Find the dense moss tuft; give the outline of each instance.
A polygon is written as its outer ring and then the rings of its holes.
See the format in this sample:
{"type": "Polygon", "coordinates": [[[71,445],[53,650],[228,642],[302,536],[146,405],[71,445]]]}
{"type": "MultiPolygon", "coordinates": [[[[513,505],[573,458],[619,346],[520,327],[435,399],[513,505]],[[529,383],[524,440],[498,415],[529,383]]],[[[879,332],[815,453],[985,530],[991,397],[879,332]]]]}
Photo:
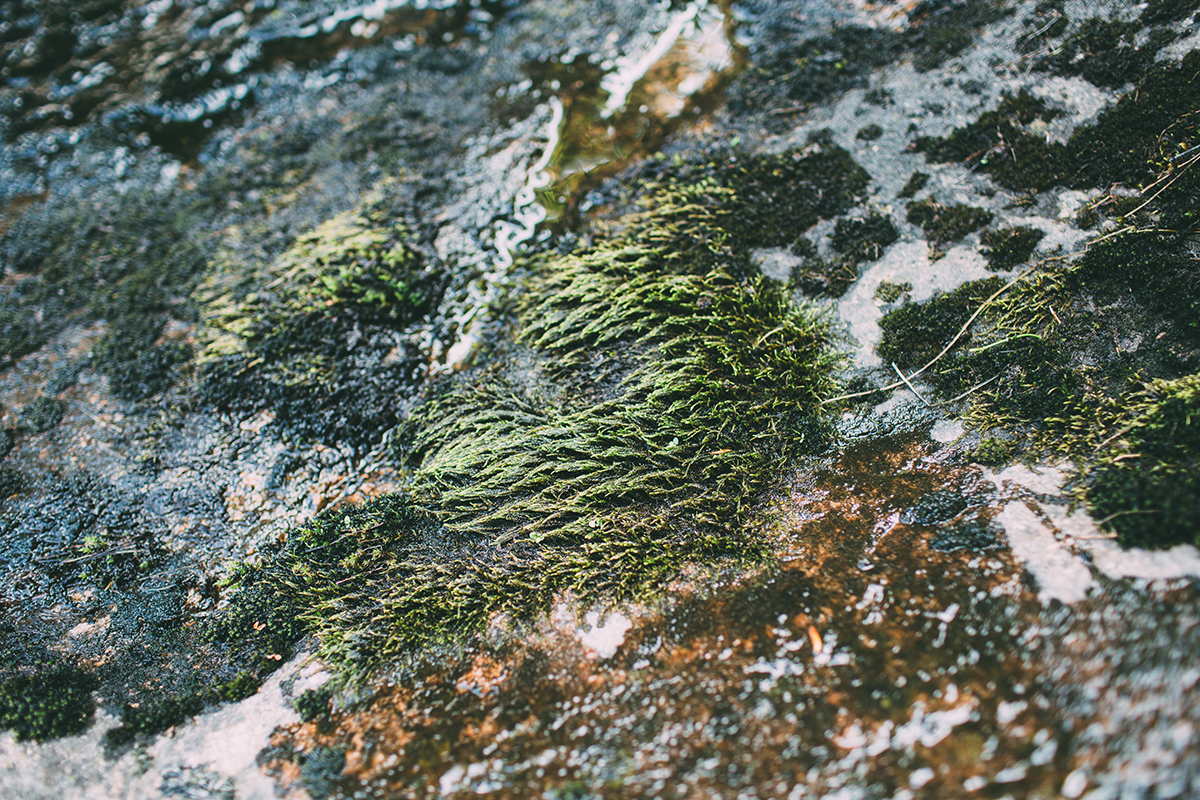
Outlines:
{"type": "Polygon", "coordinates": [[[993,218],[992,213],[982,209],[961,204],[943,205],[932,198],[920,201],[913,201],[907,204],[907,220],[922,227],[931,248],[936,255],[947,245],[959,240],[968,234],[987,225],[993,218]]]}
{"type": "Polygon", "coordinates": [[[1173,381],[1154,381],[1125,401],[1123,411],[1124,424],[1097,460],[1087,492],[1087,501],[1092,514],[1117,535],[1124,546],[1160,547],[1181,543],[1200,544],[1200,532],[1195,524],[1200,517],[1200,375],[1193,375],[1173,381]]]}
{"type": "MultiPolygon", "coordinates": [[[[328,658],[352,671],[370,671],[421,644],[455,639],[478,629],[497,611],[519,618],[547,608],[554,593],[570,590],[588,599],[625,597],[654,590],[690,559],[754,555],[759,543],[748,531],[754,505],[783,463],[824,443],[824,425],[815,414],[818,402],[833,386],[828,319],[812,308],[792,306],[781,288],[737,266],[749,262],[740,244],[747,201],[780,184],[777,177],[758,164],[731,169],[735,189],[710,181],[661,185],[617,237],[588,250],[547,258],[537,266],[516,318],[517,335],[506,361],[435,387],[406,422],[405,446],[411,477],[407,492],[323,515],[292,534],[279,556],[259,570],[246,570],[221,629],[223,639],[280,634],[280,645],[300,634],[289,619],[320,635],[328,658]]],[[[793,167],[786,155],[776,168],[793,167]]]]}
{"type": "Polygon", "coordinates": [[[66,405],[55,397],[40,396],[25,406],[22,410],[20,416],[20,422],[22,426],[35,433],[42,433],[50,430],[57,426],[63,419],[66,405]]]}
{"type": "Polygon", "coordinates": [[[0,683],[0,728],[12,730],[17,741],[32,739],[38,741],[81,733],[91,725],[95,707],[91,694],[98,684],[91,674],[71,665],[56,665],[31,673],[21,672],[4,677],[0,683]]]}
{"type": "Polygon", "coordinates": [[[994,230],[985,230],[980,235],[980,240],[983,247],[982,253],[987,260],[989,269],[995,271],[1008,270],[1026,263],[1045,234],[1041,229],[1019,226],[994,230]]]}

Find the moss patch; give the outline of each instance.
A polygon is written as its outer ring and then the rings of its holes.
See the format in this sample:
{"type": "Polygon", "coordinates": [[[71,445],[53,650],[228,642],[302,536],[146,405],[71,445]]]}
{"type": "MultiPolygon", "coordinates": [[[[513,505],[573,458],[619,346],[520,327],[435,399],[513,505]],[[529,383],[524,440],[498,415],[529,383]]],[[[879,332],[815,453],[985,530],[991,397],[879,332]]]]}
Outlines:
{"type": "Polygon", "coordinates": [[[89,727],[93,719],[95,707],[91,694],[98,684],[93,676],[73,666],[58,665],[30,673],[21,672],[4,677],[0,682],[0,728],[11,730],[18,741],[33,739],[38,741],[81,733],[89,727]]]}
{"type": "Polygon", "coordinates": [[[267,269],[267,280],[244,275],[252,266],[239,263],[220,264],[208,275],[195,296],[203,314],[202,395],[220,409],[241,412],[272,409],[277,424],[290,435],[309,440],[344,443],[360,449],[379,439],[398,420],[399,400],[412,394],[424,370],[424,356],[411,337],[409,327],[424,320],[440,298],[441,276],[426,268],[423,257],[410,245],[406,227],[395,221],[381,199],[333,218],[302,237],[267,269]]]}
{"type": "Polygon", "coordinates": [[[1045,234],[1038,228],[1019,226],[994,230],[986,230],[981,233],[980,240],[983,247],[981,251],[988,263],[988,268],[994,271],[1008,270],[1026,263],[1045,234]]]}
{"type": "Polygon", "coordinates": [[[959,240],[968,234],[985,226],[993,219],[992,212],[963,204],[943,205],[930,198],[920,201],[914,201],[907,204],[907,220],[922,227],[935,258],[944,253],[944,247],[959,240]]]}
{"type": "MultiPolygon", "coordinates": [[[[500,611],[519,619],[547,608],[554,593],[570,590],[587,599],[629,597],[657,588],[688,560],[751,556],[759,550],[752,525],[754,503],[786,461],[823,443],[824,426],[815,415],[818,399],[831,390],[832,353],[827,319],[813,309],[792,307],[783,291],[748,268],[749,257],[739,244],[768,176],[771,188],[789,185],[780,178],[830,157],[823,144],[797,159],[789,156],[720,173],[731,181],[665,182],[645,202],[646,210],[624,221],[621,235],[594,248],[540,262],[516,318],[517,335],[506,358],[485,370],[444,383],[413,411],[404,445],[412,476],[409,492],[326,515],[293,533],[279,556],[261,569],[247,572],[229,613],[225,639],[242,634],[296,636],[289,619],[320,635],[328,659],[356,673],[394,662],[418,645],[457,640],[500,611]],[[279,626],[262,615],[278,612],[279,626]]],[[[788,202],[808,203],[802,187],[788,202]]]]}

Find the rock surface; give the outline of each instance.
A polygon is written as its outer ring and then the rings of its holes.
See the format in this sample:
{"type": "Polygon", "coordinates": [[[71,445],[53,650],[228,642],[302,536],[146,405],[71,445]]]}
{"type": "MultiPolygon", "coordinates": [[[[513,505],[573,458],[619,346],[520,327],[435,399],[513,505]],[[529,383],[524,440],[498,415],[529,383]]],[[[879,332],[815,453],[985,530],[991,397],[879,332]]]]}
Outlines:
{"type": "Polygon", "coordinates": [[[1200,541],[1200,335],[1196,1],[644,2],[567,0],[8,2],[0,15],[0,609],[0,795],[25,798],[514,797],[1186,797],[1200,793],[1200,541]]]}

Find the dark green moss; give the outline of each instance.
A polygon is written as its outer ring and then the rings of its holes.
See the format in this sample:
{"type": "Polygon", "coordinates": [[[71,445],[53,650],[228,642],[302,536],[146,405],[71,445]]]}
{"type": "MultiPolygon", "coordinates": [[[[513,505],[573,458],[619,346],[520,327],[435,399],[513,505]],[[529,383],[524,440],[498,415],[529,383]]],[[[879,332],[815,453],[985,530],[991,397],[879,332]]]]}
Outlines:
{"type": "Polygon", "coordinates": [[[915,144],[932,161],[959,162],[989,173],[1001,186],[1020,191],[1040,191],[1060,184],[1080,189],[1118,184],[1141,187],[1153,183],[1172,159],[1195,142],[1196,124],[1192,111],[1200,104],[1200,86],[1194,78],[1200,70],[1200,51],[1192,51],[1179,62],[1154,63],[1133,91],[1123,96],[1116,105],[1104,111],[1094,124],[1079,127],[1066,144],[1048,142],[1034,130],[1055,118],[1059,113],[1025,92],[1003,99],[995,111],[983,113],[978,120],[942,138],[920,137],[915,144]]]}
{"type": "Polygon", "coordinates": [[[1163,547],[1181,543],[1200,544],[1200,532],[1195,524],[1200,517],[1200,376],[1193,375],[1179,380],[1153,382],[1129,399],[1124,416],[1128,420],[1102,454],[1087,489],[1087,502],[1092,513],[1107,528],[1116,532],[1124,546],[1163,547]]]}
{"type": "Polygon", "coordinates": [[[18,741],[33,739],[39,741],[82,733],[90,726],[94,715],[95,706],[91,695],[97,686],[95,677],[71,665],[57,665],[29,673],[22,672],[4,677],[0,683],[0,728],[11,730],[18,741]]]}
{"type": "Polygon", "coordinates": [[[835,230],[831,238],[831,244],[835,249],[849,257],[857,263],[873,261],[879,259],[885,249],[899,239],[899,233],[889,215],[874,212],[863,218],[839,218],[835,226],[835,230]]]}
{"type": "Polygon", "coordinates": [[[911,292],[913,288],[911,282],[904,282],[899,284],[884,280],[880,282],[873,297],[886,303],[893,303],[911,292]]]}
{"type": "Polygon", "coordinates": [[[945,246],[959,240],[968,234],[985,226],[991,222],[993,214],[983,209],[961,204],[946,206],[940,204],[931,198],[921,201],[912,201],[907,204],[907,220],[922,227],[931,248],[936,254],[945,246]]]}
{"type": "Polygon", "coordinates": [[[262,684],[262,679],[250,671],[241,671],[232,679],[219,685],[215,691],[217,696],[223,701],[234,702],[244,699],[256,693],[262,684]]]}
{"type": "Polygon", "coordinates": [[[858,130],[855,138],[864,141],[873,141],[879,139],[883,134],[883,130],[878,124],[871,124],[858,130]]]}
{"type": "MultiPolygon", "coordinates": [[[[984,300],[1003,283],[998,278],[968,283],[951,292],[940,295],[923,303],[910,303],[885,315],[880,322],[884,337],[876,349],[885,362],[893,362],[905,369],[921,367],[939,353],[955,335],[984,300]]],[[[964,341],[969,341],[970,335],[964,337],[964,341]]]]}
{"type": "Polygon", "coordinates": [[[1200,0],[1150,0],[1140,16],[1142,22],[1155,25],[1180,21],[1195,13],[1200,7],[1200,0]]]}
{"type": "Polygon", "coordinates": [[[3,459],[14,448],[16,441],[16,437],[12,429],[0,429],[0,459],[3,459]]]}
{"type": "Polygon", "coordinates": [[[140,737],[153,736],[179,724],[203,711],[206,702],[199,696],[191,695],[142,699],[137,705],[126,704],[121,712],[121,725],[106,732],[106,743],[111,748],[118,748],[126,745],[140,737]]]}
{"type": "Polygon", "coordinates": [[[912,198],[927,185],[930,175],[926,173],[915,170],[897,196],[899,198],[912,198]]]}
{"type": "Polygon", "coordinates": [[[161,344],[157,342],[165,322],[165,317],[147,314],[137,314],[115,320],[110,331],[99,344],[96,354],[96,364],[108,374],[110,388],[114,395],[126,400],[140,401],[160,393],[175,383],[175,367],[191,360],[191,350],[182,344],[161,344]]]}
{"type": "Polygon", "coordinates": [[[35,433],[42,433],[50,430],[57,426],[63,419],[65,411],[65,404],[56,398],[43,395],[32,401],[23,408],[20,415],[20,422],[21,426],[35,433]]]}
{"type": "Polygon", "coordinates": [[[306,690],[297,697],[294,702],[294,708],[304,722],[310,722],[327,713],[332,695],[332,687],[327,684],[321,688],[306,690]]]}
{"type": "Polygon", "coordinates": [[[982,253],[988,262],[988,268],[994,271],[1008,270],[1026,263],[1045,234],[1041,229],[1021,226],[983,231],[979,237],[983,246],[982,253]]]}
{"type": "Polygon", "coordinates": [[[1051,24],[1040,36],[1022,40],[1027,48],[1040,41],[1034,61],[1035,69],[1065,76],[1079,76],[1098,86],[1114,89],[1139,80],[1154,62],[1158,51],[1175,39],[1174,33],[1163,29],[1153,30],[1140,47],[1137,43],[1137,35],[1145,25],[1142,21],[1122,22],[1093,16],[1079,24],[1060,41],[1051,42],[1066,32],[1065,27],[1057,23],[1051,24]]]}
{"type": "Polygon", "coordinates": [[[1065,181],[1067,167],[1063,145],[1048,144],[1044,137],[1029,132],[1029,128],[1036,123],[1043,126],[1060,114],[1027,92],[1023,91],[1016,96],[1005,96],[995,111],[983,113],[976,122],[956,129],[947,137],[919,137],[914,146],[932,161],[962,163],[991,174],[996,182],[1008,188],[1022,190],[1044,190],[1065,181]]]}
{"type": "MultiPolygon", "coordinates": [[[[774,155],[733,155],[717,163],[687,164],[662,176],[664,186],[679,190],[692,186],[683,195],[660,194],[655,201],[657,227],[672,234],[682,230],[699,240],[710,235],[733,237],[732,244],[739,249],[753,247],[787,247],[797,243],[802,233],[820,220],[835,217],[854,205],[870,183],[870,177],[846,150],[834,144],[828,132],[822,132],[811,138],[805,148],[774,155]],[[688,224],[683,229],[676,223],[686,218],[688,224]],[[694,213],[702,210],[709,223],[694,213]]],[[[680,241],[681,246],[691,249],[704,242],[680,241]]]]}

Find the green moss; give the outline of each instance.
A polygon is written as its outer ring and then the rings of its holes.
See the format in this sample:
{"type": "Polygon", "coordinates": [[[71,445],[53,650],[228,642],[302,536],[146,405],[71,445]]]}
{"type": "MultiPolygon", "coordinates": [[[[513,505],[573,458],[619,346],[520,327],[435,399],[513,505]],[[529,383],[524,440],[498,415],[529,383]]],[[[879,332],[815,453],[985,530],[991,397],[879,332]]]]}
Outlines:
{"type": "Polygon", "coordinates": [[[925,153],[929,161],[958,162],[991,174],[996,182],[1008,188],[1022,190],[1045,190],[1066,180],[1067,160],[1063,145],[1046,142],[1045,136],[1037,136],[1030,129],[1050,122],[1060,114],[1027,92],[1023,91],[1018,95],[1003,98],[996,110],[982,114],[976,122],[956,129],[948,137],[919,137],[915,144],[917,150],[925,153]]]}
{"type": "MultiPolygon", "coordinates": [[[[806,157],[822,165],[827,155],[823,144],[798,160],[785,155],[768,170],[759,162],[720,173],[734,185],[725,187],[713,180],[661,185],[617,237],[584,251],[547,258],[537,265],[518,311],[508,360],[436,387],[407,420],[404,446],[411,478],[407,492],[324,515],[291,535],[281,553],[260,570],[247,572],[223,623],[226,639],[273,631],[272,611],[320,635],[326,658],[352,672],[366,672],[401,658],[418,645],[459,640],[500,611],[519,619],[547,609],[555,593],[571,590],[588,602],[652,593],[689,561],[754,556],[761,546],[753,533],[754,505],[785,463],[824,442],[825,424],[815,415],[819,398],[832,391],[831,371],[838,360],[830,348],[828,320],[813,308],[791,306],[783,290],[747,269],[731,272],[726,265],[750,264],[740,244],[746,213],[765,213],[747,200],[782,187],[806,157]]],[[[812,204],[802,185],[780,202],[812,204]]],[[[279,627],[285,641],[300,632],[279,627]]]]}
{"type": "Polygon", "coordinates": [[[914,171],[904,186],[898,194],[897,197],[902,199],[907,198],[912,198],[927,185],[930,175],[920,171],[914,171]]]}
{"type": "Polygon", "coordinates": [[[885,315],[879,322],[884,336],[876,349],[885,361],[907,369],[917,368],[932,360],[955,335],[980,304],[1001,285],[1002,281],[995,279],[968,283],[951,292],[942,294],[922,303],[910,303],[885,315]]]}
{"type": "Polygon", "coordinates": [[[270,409],[285,433],[303,439],[365,447],[377,440],[397,422],[397,398],[413,393],[426,360],[408,330],[426,318],[441,293],[440,274],[426,268],[422,257],[410,244],[406,227],[392,220],[384,199],[375,196],[357,210],[338,215],[302,237],[261,274],[258,266],[236,262],[215,265],[194,296],[202,314],[202,395],[220,409],[242,412],[270,409]]]}
{"type": "Polygon", "coordinates": [[[3,459],[14,448],[16,441],[16,437],[12,429],[0,429],[0,459],[3,459]]]}
{"type": "Polygon", "coordinates": [[[1008,463],[1015,454],[1015,448],[1013,442],[995,437],[984,437],[974,449],[972,453],[972,458],[979,463],[990,466],[998,466],[1008,463]]]}
{"type": "Polygon", "coordinates": [[[93,719],[95,706],[91,694],[97,685],[93,676],[73,666],[57,665],[32,673],[18,673],[4,677],[0,683],[0,728],[11,730],[18,741],[33,739],[39,741],[82,733],[89,727],[93,719]]]}
{"type": "Polygon", "coordinates": [[[1042,230],[1030,227],[1012,227],[996,230],[986,230],[981,233],[980,240],[983,247],[982,253],[988,262],[988,268],[994,271],[1008,270],[1026,263],[1045,234],[1042,230]]]}
{"type": "Polygon", "coordinates": [[[1124,546],[1161,547],[1182,543],[1200,544],[1196,520],[1200,518],[1200,374],[1171,381],[1153,381],[1123,400],[1120,431],[1104,447],[1091,474],[1086,494],[1089,510],[1106,528],[1115,531],[1124,546]]]}
{"type": "Polygon", "coordinates": [[[294,707],[303,721],[310,722],[327,712],[332,694],[332,687],[328,684],[320,688],[305,690],[294,700],[294,707]]]}
{"type": "Polygon", "coordinates": [[[885,280],[880,282],[873,297],[885,303],[893,303],[911,292],[913,288],[911,282],[904,282],[898,284],[885,280]]]}
{"type": "Polygon", "coordinates": [[[912,201],[907,204],[907,220],[922,227],[931,248],[935,255],[942,251],[943,247],[959,240],[968,234],[985,226],[993,219],[992,212],[962,204],[946,206],[940,204],[931,198],[920,201],[912,201]]]}
{"type": "Polygon", "coordinates": [[[206,702],[198,695],[183,695],[145,699],[135,705],[127,703],[121,711],[121,725],[106,732],[106,743],[111,748],[124,746],[138,738],[152,736],[180,724],[190,717],[195,716],[203,711],[206,702]]]}
{"type": "Polygon", "coordinates": [[[1123,22],[1096,17],[1092,17],[1075,26],[1061,41],[1051,42],[1066,33],[1066,25],[1052,24],[1041,36],[1025,40],[1026,48],[1040,40],[1039,54],[1034,59],[1034,69],[1064,76],[1079,76],[1098,86],[1115,89],[1140,79],[1148,68],[1154,63],[1157,52],[1176,38],[1173,32],[1162,29],[1152,30],[1140,47],[1137,42],[1138,34],[1144,26],[1142,21],[1123,22]]]}
{"type": "Polygon", "coordinates": [[[57,426],[63,419],[66,405],[55,397],[40,396],[25,406],[22,410],[20,416],[20,425],[35,433],[42,433],[50,430],[57,426]]]}
{"type": "Polygon", "coordinates": [[[1194,78],[1200,68],[1200,50],[1193,50],[1179,62],[1157,62],[1147,70],[1135,89],[1102,113],[1094,124],[1079,127],[1067,143],[1048,143],[1042,129],[1059,114],[1042,101],[1024,92],[1003,99],[995,111],[986,112],[975,122],[954,130],[948,137],[919,137],[915,144],[931,161],[956,162],[990,173],[1001,186],[1020,191],[1040,191],[1059,185],[1081,188],[1108,186],[1117,183],[1140,187],[1152,184],[1173,159],[1195,142],[1196,124],[1193,112],[1200,104],[1200,86],[1194,78]]]}
{"type": "Polygon", "coordinates": [[[222,700],[229,702],[235,702],[246,698],[256,693],[262,684],[262,679],[250,671],[241,671],[232,679],[219,685],[214,692],[222,700]]]}
{"type": "Polygon", "coordinates": [[[858,130],[856,134],[856,139],[864,141],[873,141],[879,139],[883,134],[883,130],[878,124],[871,124],[858,130]]]}
{"type": "Polygon", "coordinates": [[[856,263],[873,261],[879,259],[885,249],[899,239],[899,233],[889,215],[873,212],[864,218],[839,218],[836,224],[834,233],[831,238],[831,244],[835,249],[849,257],[856,263]]]}

